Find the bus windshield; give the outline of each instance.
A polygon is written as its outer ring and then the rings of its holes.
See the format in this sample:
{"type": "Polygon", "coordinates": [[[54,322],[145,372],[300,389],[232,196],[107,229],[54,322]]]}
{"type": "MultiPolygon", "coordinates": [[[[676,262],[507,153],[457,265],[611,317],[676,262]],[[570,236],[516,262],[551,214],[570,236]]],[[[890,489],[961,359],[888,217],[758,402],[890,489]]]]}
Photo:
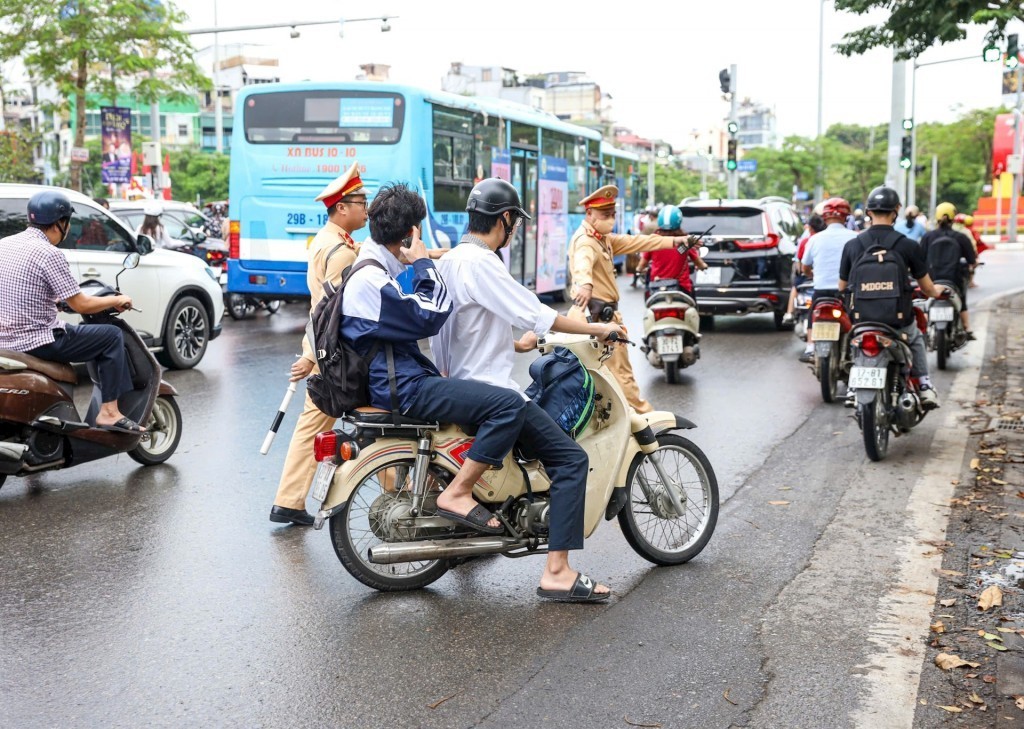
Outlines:
{"type": "Polygon", "coordinates": [[[356,91],[307,90],[261,93],[250,96],[245,103],[243,119],[246,142],[257,144],[332,143],[395,144],[400,140],[404,122],[404,100],[400,94],[392,93],[356,91]]]}

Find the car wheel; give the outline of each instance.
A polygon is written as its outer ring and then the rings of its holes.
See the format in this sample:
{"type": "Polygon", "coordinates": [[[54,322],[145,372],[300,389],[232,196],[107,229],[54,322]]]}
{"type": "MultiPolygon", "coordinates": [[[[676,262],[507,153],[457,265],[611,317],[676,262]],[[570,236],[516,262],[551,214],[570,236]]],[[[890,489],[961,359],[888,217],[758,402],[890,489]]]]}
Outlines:
{"type": "Polygon", "coordinates": [[[171,308],[164,331],[163,350],[160,354],[160,362],[173,369],[188,369],[197,365],[203,357],[209,342],[210,330],[208,313],[200,301],[192,296],[184,296],[176,301],[171,308]]]}

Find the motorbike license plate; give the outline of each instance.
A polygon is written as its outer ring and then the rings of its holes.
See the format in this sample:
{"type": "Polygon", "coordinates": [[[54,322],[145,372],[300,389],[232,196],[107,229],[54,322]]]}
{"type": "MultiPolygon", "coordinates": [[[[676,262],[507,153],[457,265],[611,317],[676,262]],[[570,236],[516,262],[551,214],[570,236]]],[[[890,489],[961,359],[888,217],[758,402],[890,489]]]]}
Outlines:
{"type": "Polygon", "coordinates": [[[954,311],[952,307],[946,306],[942,306],[938,307],[932,307],[929,312],[929,319],[934,322],[951,322],[954,318],[954,311]]]}
{"type": "Polygon", "coordinates": [[[717,285],[721,283],[722,275],[722,269],[719,267],[712,266],[706,269],[696,271],[696,276],[695,283],[698,285],[702,284],[717,285]]]}
{"type": "Polygon", "coordinates": [[[683,341],[681,336],[657,336],[657,350],[659,355],[672,354],[681,354],[683,351],[683,341]]]}
{"type": "Polygon", "coordinates": [[[884,390],[887,369],[883,367],[865,367],[853,366],[851,369],[848,384],[849,388],[884,390]]]}
{"type": "Polygon", "coordinates": [[[814,322],[812,328],[812,336],[814,340],[829,341],[838,341],[840,336],[840,324],[837,322],[814,322]]]}
{"type": "Polygon", "coordinates": [[[318,464],[315,474],[311,494],[313,499],[318,502],[322,502],[325,499],[330,486],[333,480],[337,465],[328,461],[323,461],[318,464]]]}

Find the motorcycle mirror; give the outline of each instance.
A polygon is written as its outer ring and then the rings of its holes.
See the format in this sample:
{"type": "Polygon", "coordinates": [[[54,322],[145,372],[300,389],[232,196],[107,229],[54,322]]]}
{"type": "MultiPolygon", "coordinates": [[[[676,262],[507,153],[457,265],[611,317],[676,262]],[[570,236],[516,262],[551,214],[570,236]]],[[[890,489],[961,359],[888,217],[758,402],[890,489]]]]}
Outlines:
{"type": "Polygon", "coordinates": [[[698,250],[699,255],[701,258],[705,258],[708,254],[710,249],[706,246],[701,246],[698,250]]]}
{"type": "Polygon", "coordinates": [[[123,262],[123,270],[128,270],[136,268],[139,264],[141,258],[140,254],[136,252],[132,252],[126,256],[123,262]]]}

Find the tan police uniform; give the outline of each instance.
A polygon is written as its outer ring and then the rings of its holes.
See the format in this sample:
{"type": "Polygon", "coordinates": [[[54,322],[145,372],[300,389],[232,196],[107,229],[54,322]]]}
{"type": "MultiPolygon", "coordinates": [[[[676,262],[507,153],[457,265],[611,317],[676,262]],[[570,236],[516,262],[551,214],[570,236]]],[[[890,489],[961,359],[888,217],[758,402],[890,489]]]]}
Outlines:
{"type": "MultiPolygon", "coordinates": [[[[303,511],[316,468],[313,450],[315,435],[334,427],[335,419],[319,411],[306,393],[303,410],[298,419],[288,450],[274,505],[303,511]]],[[[309,244],[307,282],[311,297],[311,313],[324,296],[324,281],[340,282],[343,270],[355,263],[358,247],[347,231],[329,220],[309,244]]],[[[315,200],[324,202],[329,211],[344,197],[361,192],[363,187],[358,170],[358,163],[354,163],[345,175],[338,178],[325,188],[315,200]]],[[[319,373],[309,340],[304,336],[302,340],[302,357],[315,364],[311,374],[319,373]]]]}
{"type": "MultiPolygon", "coordinates": [[[[579,286],[592,284],[591,298],[616,306],[613,322],[622,324],[622,317],[617,308],[620,296],[616,280],[613,260],[616,255],[670,248],[673,244],[673,238],[656,235],[640,235],[600,234],[586,220],[574,234],[569,247],[570,270],[572,281],[572,293],[575,298],[579,286]]],[[[639,413],[650,412],[654,408],[641,397],[632,370],[626,346],[617,346],[607,362],[609,368],[616,377],[630,405],[639,413]]],[[[601,188],[579,202],[585,209],[614,207],[618,192],[617,186],[609,185],[601,188]]],[[[574,305],[567,314],[571,318],[585,321],[588,312],[574,305]]]]}

